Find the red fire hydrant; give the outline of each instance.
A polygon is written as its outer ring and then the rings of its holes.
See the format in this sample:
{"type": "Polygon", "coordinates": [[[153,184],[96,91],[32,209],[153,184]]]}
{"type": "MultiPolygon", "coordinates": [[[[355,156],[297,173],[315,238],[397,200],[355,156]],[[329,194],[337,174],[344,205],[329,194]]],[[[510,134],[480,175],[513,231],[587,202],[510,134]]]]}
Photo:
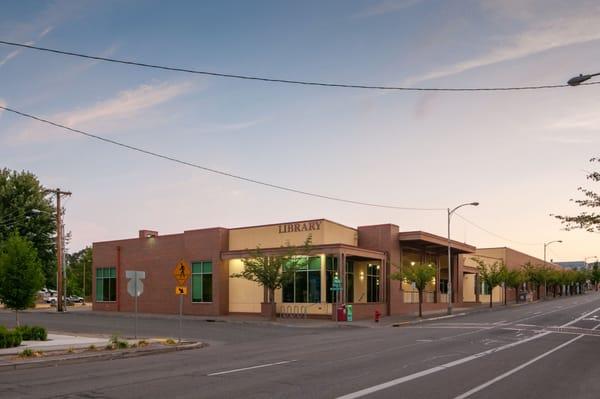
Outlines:
{"type": "Polygon", "coordinates": [[[377,324],[378,323],[381,316],[381,312],[380,312],[377,310],[375,310],[374,315],[374,320],[377,324]]]}

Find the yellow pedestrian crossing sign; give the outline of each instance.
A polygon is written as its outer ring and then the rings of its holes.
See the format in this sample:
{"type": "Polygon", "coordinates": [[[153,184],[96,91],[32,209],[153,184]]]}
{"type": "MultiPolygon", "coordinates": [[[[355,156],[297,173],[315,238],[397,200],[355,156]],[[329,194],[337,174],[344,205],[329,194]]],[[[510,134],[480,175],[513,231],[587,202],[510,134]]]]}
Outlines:
{"type": "Polygon", "coordinates": [[[174,278],[178,281],[179,285],[184,285],[190,276],[191,274],[191,270],[189,264],[183,259],[181,259],[175,266],[173,270],[173,274],[174,278]]]}
{"type": "Polygon", "coordinates": [[[175,290],[176,295],[187,295],[187,287],[185,286],[177,286],[175,290]]]}

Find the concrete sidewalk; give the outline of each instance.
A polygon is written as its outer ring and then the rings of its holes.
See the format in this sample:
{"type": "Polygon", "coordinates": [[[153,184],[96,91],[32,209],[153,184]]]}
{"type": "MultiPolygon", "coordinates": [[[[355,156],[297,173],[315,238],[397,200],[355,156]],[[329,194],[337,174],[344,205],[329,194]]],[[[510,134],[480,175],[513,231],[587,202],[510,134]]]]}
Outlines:
{"type": "Polygon", "coordinates": [[[53,334],[48,334],[48,338],[47,341],[22,341],[21,345],[17,347],[0,349],[0,356],[6,355],[17,354],[26,349],[41,351],[50,351],[86,348],[92,345],[105,347],[108,343],[110,338],[74,336],[74,335],[53,334]]]}
{"type": "MultiPolygon", "coordinates": [[[[336,322],[330,319],[322,318],[317,319],[287,318],[278,318],[274,320],[268,320],[258,315],[241,315],[207,316],[184,315],[182,320],[189,321],[194,320],[215,323],[228,323],[270,325],[286,327],[303,328],[335,328],[339,327],[372,328],[388,327],[397,324],[405,324],[418,323],[429,320],[444,318],[452,318],[475,312],[491,311],[530,304],[531,302],[517,304],[511,303],[506,306],[497,303],[491,310],[488,304],[482,304],[453,308],[453,315],[448,316],[446,309],[423,311],[423,318],[419,318],[415,313],[382,317],[377,324],[372,318],[347,322],[336,322]]],[[[124,312],[91,311],[91,307],[79,307],[68,313],[84,316],[93,316],[100,317],[104,316],[130,318],[134,317],[134,313],[124,312]]],[[[138,319],[176,320],[179,316],[175,314],[138,313],[138,319]]],[[[51,309],[43,309],[29,310],[33,312],[57,313],[55,308],[51,309]]]]}

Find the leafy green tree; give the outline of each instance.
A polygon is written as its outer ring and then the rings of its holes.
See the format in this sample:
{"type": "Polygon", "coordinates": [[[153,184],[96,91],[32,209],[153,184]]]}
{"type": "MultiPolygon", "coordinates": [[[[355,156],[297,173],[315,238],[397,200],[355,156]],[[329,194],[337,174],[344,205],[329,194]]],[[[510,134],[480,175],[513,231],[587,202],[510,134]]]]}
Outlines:
{"type": "Polygon", "coordinates": [[[556,297],[556,286],[560,284],[561,280],[561,275],[562,271],[557,269],[549,269],[547,275],[547,283],[551,288],[552,286],[553,297],[556,297]]]}
{"type": "Polygon", "coordinates": [[[598,285],[600,282],[600,268],[598,262],[596,262],[592,267],[590,274],[590,280],[593,285],[595,290],[598,291],[598,285]]]}
{"type": "MultiPolygon", "coordinates": [[[[504,275],[503,279],[506,287],[515,289],[515,299],[518,304],[519,301],[519,291],[525,281],[525,277],[524,273],[520,270],[516,269],[512,269],[508,270],[505,266],[504,271],[504,275]]],[[[505,294],[505,300],[506,298],[506,292],[505,294]]]]}
{"type": "MultiPolygon", "coordinates": [[[[550,215],[560,220],[567,230],[580,229],[584,229],[590,232],[600,232],[600,214],[592,210],[600,209],[600,194],[583,187],[578,187],[578,191],[583,192],[583,199],[571,200],[581,207],[592,209],[591,212],[582,211],[578,216],[570,216],[550,215]]],[[[588,180],[596,183],[600,182],[600,171],[592,171],[586,176],[588,180]]],[[[600,158],[592,158],[589,162],[600,162],[600,158]]]]}
{"type": "Polygon", "coordinates": [[[16,323],[19,327],[19,310],[24,310],[34,305],[37,293],[43,286],[43,276],[40,263],[35,248],[30,242],[16,234],[9,237],[3,244],[0,249],[0,299],[5,305],[9,309],[15,310],[16,323]]]}
{"type": "Polygon", "coordinates": [[[288,243],[283,247],[284,253],[280,255],[266,255],[259,246],[251,252],[250,256],[241,259],[244,267],[241,272],[232,274],[231,277],[236,278],[243,278],[255,282],[266,289],[267,293],[265,302],[271,305],[271,316],[275,317],[275,291],[293,281],[296,271],[307,263],[307,257],[311,252],[312,237],[309,234],[302,247],[298,247],[292,246],[288,243]]]}
{"type": "Polygon", "coordinates": [[[543,272],[539,272],[541,267],[538,265],[534,265],[529,261],[521,266],[524,273],[526,277],[527,282],[531,283],[534,287],[537,294],[537,298],[540,299],[540,287],[544,280],[543,272]]]}
{"type": "Polygon", "coordinates": [[[488,264],[483,260],[474,256],[472,259],[476,263],[480,279],[482,281],[490,288],[490,298],[489,307],[491,308],[493,305],[493,289],[498,286],[502,283],[505,277],[506,272],[505,271],[506,267],[502,261],[496,261],[492,264],[488,264]]]}
{"type": "Polygon", "coordinates": [[[91,295],[92,287],[92,247],[87,247],[72,254],[67,254],[67,262],[68,266],[67,271],[67,293],[81,296],[85,298],[91,295]]]}
{"type": "Polygon", "coordinates": [[[393,279],[402,281],[403,279],[409,283],[414,284],[418,292],[419,306],[419,317],[422,317],[422,313],[423,293],[428,284],[432,282],[436,274],[436,270],[433,265],[424,263],[417,262],[403,267],[400,271],[393,273],[390,277],[393,279]]]}
{"type": "Polygon", "coordinates": [[[0,242],[8,239],[11,234],[16,233],[30,241],[36,250],[41,263],[47,287],[55,288],[56,272],[55,242],[52,236],[55,235],[55,211],[50,199],[45,196],[44,189],[36,176],[29,172],[16,172],[5,168],[0,170],[0,242]]]}

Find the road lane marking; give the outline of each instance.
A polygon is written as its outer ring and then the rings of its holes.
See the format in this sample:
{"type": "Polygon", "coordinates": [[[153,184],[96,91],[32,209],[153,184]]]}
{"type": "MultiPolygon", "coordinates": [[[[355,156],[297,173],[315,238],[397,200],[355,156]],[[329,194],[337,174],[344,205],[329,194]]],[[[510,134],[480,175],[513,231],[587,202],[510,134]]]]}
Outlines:
{"type": "Polygon", "coordinates": [[[460,395],[455,397],[454,399],[463,399],[467,398],[473,394],[478,392],[495,383],[515,373],[545,357],[553,353],[574,342],[583,337],[583,335],[580,335],[542,354],[519,366],[512,369],[505,373],[498,376],[493,379],[470,390],[460,395]]]}
{"type": "MultiPolygon", "coordinates": [[[[492,348],[488,350],[437,366],[408,375],[401,377],[351,393],[337,397],[337,399],[355,399],[407,382],[457,366],[498,352],[526,343],[553,333],[548,331],[533,336],[498,347],[492,348]]],[[[559,327],[567,327],[583,319],[600,310],[599,307],[569,322],[562,325],[559,327]]]]}
{"type": "Polygon", "coordinates": [[[214,376],[227,374],[239,372],[244,371],[261,368],[268,367],[296,362],[298,360],[287,360],[289,361],[284,361],[272,363],[253,366],[242,368],[224,371],[207,374],[207,376],[214,376]]]}
{"type": "MultiPolygon", "coordinates": [[[[561,349],[582,338],[586,334],[580,334],[574,338],[534,358],[529,361],[502,374],[472,389],[454,398],[455,399],[464,399],[488,387],[497,382],[502,380],[515,373],[540,360],[561,349]]],[[[600,326],[600,325],[595,326],[592,330],[596,330],[600,326]]]]}

